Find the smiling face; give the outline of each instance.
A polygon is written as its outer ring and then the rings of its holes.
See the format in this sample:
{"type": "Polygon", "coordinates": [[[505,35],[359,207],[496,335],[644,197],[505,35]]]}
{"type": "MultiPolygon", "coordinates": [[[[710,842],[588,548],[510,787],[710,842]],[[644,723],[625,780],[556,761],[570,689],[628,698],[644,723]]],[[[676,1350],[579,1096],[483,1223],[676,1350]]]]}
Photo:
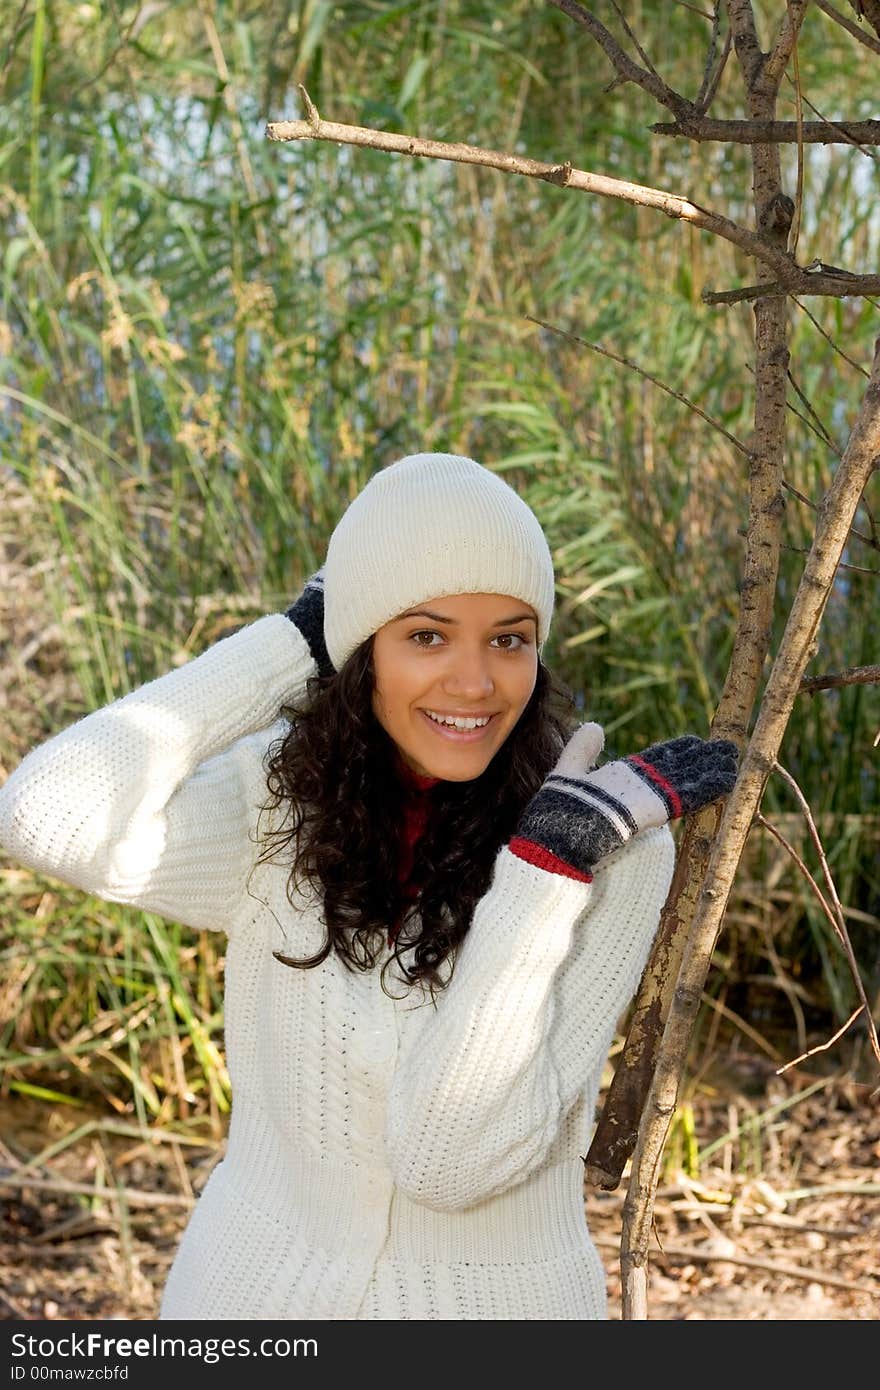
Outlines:
{"type": "Polygon", "coordinates": [[[516,725],[535,687],[538,666],[536,614],[524,601],[497,594],[464,594],[430,600],[406,611],[376,631],[373,647],[374,685],[373,712],[406,764],[416,773],[449,781],[469,781],[481,775],[516,725]]]}

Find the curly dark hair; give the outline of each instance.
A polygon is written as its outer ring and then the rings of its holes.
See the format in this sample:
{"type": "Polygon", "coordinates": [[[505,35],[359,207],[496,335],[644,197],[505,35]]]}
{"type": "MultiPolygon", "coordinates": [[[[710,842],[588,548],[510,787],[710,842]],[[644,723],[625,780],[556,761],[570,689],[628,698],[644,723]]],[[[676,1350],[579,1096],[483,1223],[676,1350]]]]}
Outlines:
{"type": "Polygon", "coordinates": [[[310,679],[303,703],[282,710],[290,729],[269,748],[267,812],[282,808],[281,825],[263,832],[260,862],[293,852],[287,897],[307,882],[322,893],[326,938],[318,953],[301,959],[275,952],[281,963],[303,969],[317,967],[334,950],[349,969],[372,970],[384,950],[391,924],[402,923],[382,972],[382,988],[386,988],[385,971],[394,960],[410,985],[420,980],[432,993],[449,982],[455,950],[469,929],[475,905],[489,887],[498,849],[510,839],[523,808],[552,768],[576,722],[573,695],[539,659],[535,690],[513,730],[480,777],[466,782],[441,781],[429,790],[430,809],[426,828],[416,847],[412,876],[421,889],[414,905],[405,895],[397,869],[406,786],[395,769],[400,755],[373,712],[373,637],[358,647],[337,674],[310,679]]]}

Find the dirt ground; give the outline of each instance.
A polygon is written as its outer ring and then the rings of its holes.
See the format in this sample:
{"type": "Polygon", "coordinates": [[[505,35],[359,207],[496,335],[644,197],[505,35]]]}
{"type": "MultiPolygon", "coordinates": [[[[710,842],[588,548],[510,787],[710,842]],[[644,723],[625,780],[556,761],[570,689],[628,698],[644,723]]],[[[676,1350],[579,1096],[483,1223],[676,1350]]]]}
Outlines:
{"type": "MultiPolygon", "coordinates": [[[[648,1317],[655,1320],[872,1320],[880,1316],[880,1099],[870,1086],[839,1077],[808,1078],[786,1083],[775,1077],[756,1095],[703,1086],[692,1102],[693,1129],[703,1150],[716,1144],[695,1178],[673,1163],[656,1197],[648,1289],[648,1317]]],[[[156,1319],[162,1286],[189,1210],[223,1150],[222,1141],[186,1142],[162,1133],[145,1142],[134,1126],[99,1115],[67,1114],[29,1097],[8,1097],[0,1103],[0,1320],[156,1319]]],[[[619,1255],[625,1183],[615,1192],[585,1191],[587,1217],[607,1268],[611,1319],[621,1319],[619,1255]]],[[[666,1153],[688,1152],[688,1137],[672,1135],[666,1153]]]]}

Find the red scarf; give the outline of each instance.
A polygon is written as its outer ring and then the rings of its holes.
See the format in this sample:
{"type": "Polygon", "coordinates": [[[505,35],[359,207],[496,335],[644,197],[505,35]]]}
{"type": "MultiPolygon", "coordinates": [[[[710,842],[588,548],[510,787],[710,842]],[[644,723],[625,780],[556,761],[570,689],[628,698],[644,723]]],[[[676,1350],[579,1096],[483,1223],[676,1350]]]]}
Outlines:
{"type": "MultiPolygon", "coordinates": [[[[412,877],[416,846],[424,833],[430,812],[431,792],[440,779],[419,774],[400,761],[397,771],[404,790],[403,816],[400,835],[398,865],[398,878],[408,905],[418,897],[420,886],[412,877]]],[[[393,943],[402,921],[402,916],[389,932],[389,938],[393,943]]]]}

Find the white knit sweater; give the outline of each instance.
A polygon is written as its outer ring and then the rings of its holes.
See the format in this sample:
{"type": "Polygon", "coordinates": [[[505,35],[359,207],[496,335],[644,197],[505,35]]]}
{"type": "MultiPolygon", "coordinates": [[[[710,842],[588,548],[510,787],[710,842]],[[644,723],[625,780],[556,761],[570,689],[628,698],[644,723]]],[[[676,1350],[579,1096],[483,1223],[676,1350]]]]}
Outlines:
{"type": "Polygon", "coordinates": [[[0,791],[0,842],[21,862],[107,899],[130,903],[189,925],[226,931],[225,1043],[234,1096],[226,1153],[197,1202],[164,1290],[162,1319],[599,1319],[607,1316],[603,1267],[585,1225],[582,1174],[602,1070],[616,1024],[637,985],[670,883],[675,849],[668,828],[643,832],[599,866],[592,885],[552,874],[500,849],[491,887],[479,903],[449,984],[433,1005],[421,990],[382,992],[377,974],[347,971],[334,954],[313,971],[287,968],[272,958],[273,948],[304,956],[324,941],[319,899],[303,895],[290,904],[284,864],[255,865],[257,810],[266,798],[264,753],[283,728],[277,715],[315,669],[304,639],[286,616],[270,615],[221,641],[200,657],[75,724],[29,754],[0,791]]]}

